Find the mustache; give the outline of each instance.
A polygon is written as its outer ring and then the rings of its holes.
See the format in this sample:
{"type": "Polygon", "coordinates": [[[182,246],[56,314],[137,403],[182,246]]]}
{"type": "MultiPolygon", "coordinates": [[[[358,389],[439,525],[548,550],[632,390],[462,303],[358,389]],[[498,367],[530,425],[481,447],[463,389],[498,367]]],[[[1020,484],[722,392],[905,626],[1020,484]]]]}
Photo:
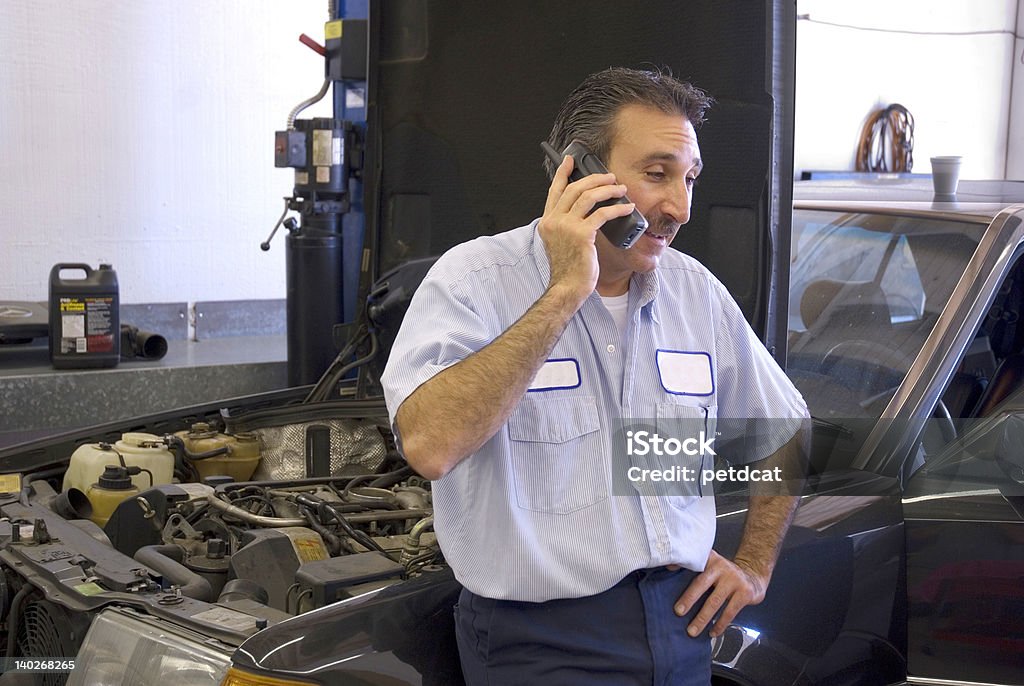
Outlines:
{"type": "Polygon", "coordinates": [[[677,232],[681,225],[677,222],[665,217],[658,217],[654,219],[648,218],[648,227],[647,232],[661,236],[671,235],[677,232]]]}

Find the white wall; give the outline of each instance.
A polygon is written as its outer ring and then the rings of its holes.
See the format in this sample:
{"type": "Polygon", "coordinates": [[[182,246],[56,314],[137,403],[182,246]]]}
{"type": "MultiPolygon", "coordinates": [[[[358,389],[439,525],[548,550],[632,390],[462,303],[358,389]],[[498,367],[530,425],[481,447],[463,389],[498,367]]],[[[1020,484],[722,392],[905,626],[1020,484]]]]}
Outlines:
{"type": "MultiPolygon", "coordinates": [[[[60,261],[111,262],[118,271],[123,303],[284,297],[284,240],[280,234],[269,254],[258,250],[292,187],[292,173],[273,167],[272,132],[283,127],[289,109],[319,89],[323,60],[295,40],[302,31],[320,40],[328,4],[322,0],[135,0],[128,2],[33,0],[2,0],[0,8],[0,300],[45,300],[50,266],[60,261]]],[[[860,31],[803,21],[798,23],[796,165],[799,169],[850,169],[863,118],[877,105],[900,101],[916,116],[915,171],[927,172],[930,154],[964,154],[964,177],[1024,178],[1024,43],[1009,35],[931,36],[860,31]]],[[[865,0],[855,3],[799,0],[798,11],[816,20],[908,31],[1014,30],[1018,0],[865,0]]],[[[326,103],[303,114],[329,114],[326,103]]]]}
{"type": "Polygon", "coordinates": [[[56,262],[112,263],[118,273],[122,303],[284,298],[284,239],[280,233],[269,254],[258,249],[283,208],[282,197],[291,193],[292,173],[273,165],[273,132],[283,128],[290,108],[316,92],[323,79],[323,59],[296,41],[302,31],[322,42],[326,1],[281,2],[276,0],[135,0],[127,2],[36,0],[3,0],[0,9],[0,300],[46,300],[49,269],[56,262]]]}
{"type": "MultiPolygon", "coordinates": [[[[798,14],[823,22],[886,29],[899,33],[857,30],[808,21],[797,22],[797,78],[795,134],[795,171],[811,169],[852,170],[861,128],[870,111],[897,102],[908,108],[915,118],[914,172],[930,173],[930,155],[964,155],[962,178],[1004,178],[1007,167],[1011,82],[1019,52],[1012,34],[1017,25],[1018,0],[864,0],[841,3],[828,0],[798,0],[798,14]],[[918,35],[945,32],[960,32],[1003,31],[976,35],[918,35]]],[[[1012,115],[1019,145],[1024,125],[1024,65],[1017,64],[1017,103],[1012,115]]],[[[1024,178],[1020,161],[1008,166],[1017,178],[1024,178]]]]}

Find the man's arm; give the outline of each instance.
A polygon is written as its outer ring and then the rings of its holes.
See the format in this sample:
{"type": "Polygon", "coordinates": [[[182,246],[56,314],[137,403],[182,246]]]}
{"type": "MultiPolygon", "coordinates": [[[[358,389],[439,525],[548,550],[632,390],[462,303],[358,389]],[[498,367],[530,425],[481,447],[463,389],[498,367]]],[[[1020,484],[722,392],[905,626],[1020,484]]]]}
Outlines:
{"type": "Polygon", "coordinates": [[[485,347],[423,383],[400,406],[394,418],[401,438],[402,451],[410,465],[423,476],[435,481],[483,445],[503,426],[575,313],[595,288],[599,269],[595,245],[596,232],[608,220],[631,213],[633,204],[614,204],[591,212],[596,203],[625,195],[625,186],[615,185],[612,174],[588,176],[569,185],[572,158],[567,156],[557,171],[549,189],[545,210],[538,229],[548,255],[551,277],[546,291],[516,323],[485,347]]]}
{"type": "Polygon", "coordinates": [[[809,451],[809,429],[805,424],[781,449],[761,462],[767,468],[779,468],[782,479],[779,483],[753,482],[743,534],[736,554],[732,562],[712,549],[703,572],[697,576],[676,603],[675,612],[682,616],[710,588],[714,589],[688,627],[688,634],[698,636],[721,608],[721,614],[709,633],[713,637],[720,635],[743,607],[763,602],[786,532],[798,507],[809,451]]]}

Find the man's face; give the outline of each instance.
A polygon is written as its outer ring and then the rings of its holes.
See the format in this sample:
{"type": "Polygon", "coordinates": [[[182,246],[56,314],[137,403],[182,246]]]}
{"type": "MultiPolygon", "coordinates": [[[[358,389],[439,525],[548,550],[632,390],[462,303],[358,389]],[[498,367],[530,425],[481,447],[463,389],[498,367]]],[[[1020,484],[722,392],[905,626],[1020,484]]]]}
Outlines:
{"type": "Polygon", "coordinates": [[[662,253],[672,241],[680,226],[689,220],[693,186],[702,167],[695,129],[683,114],[667,114],[656,109],[639,105],[630,105],[621,109],[615,119],[614,135],[607,163],[608,170],[615,174],[617,182],[626,185],[628,197],[649,222],[649,229],[630,249],[614,247],[599,231],[597,247],[601,271],[599,286],[620,283],[634,272],[650,272],[657,267],[662,253]]]}

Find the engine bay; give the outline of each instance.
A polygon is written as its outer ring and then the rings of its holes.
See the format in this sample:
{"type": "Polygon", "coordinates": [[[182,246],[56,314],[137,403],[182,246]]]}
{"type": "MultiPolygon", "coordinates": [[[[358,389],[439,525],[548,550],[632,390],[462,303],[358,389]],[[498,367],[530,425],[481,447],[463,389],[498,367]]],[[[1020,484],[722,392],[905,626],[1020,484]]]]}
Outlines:
{"type": "MultiPolygon", "coordinates": [[[[4,475],[6,493],[0,495],[1,616],[8,618],[7,655],[74,655],[94,614],[112,605],[165,621],[234,646],[264,628],[337,602],[354,599],[446,567],[433,532],[431,484],[415,473],[398,454],[385,419],[362,417],[368,408],[341,401],[271,409],[235,417],[227,410],[162,423],[177,431],[157,432],[161,425],[141,427],[150,430],[102,435],[100,440],[78,440],[72,453],[32,471],[4,475]]],[[[72,444],[60,445],[66,455],[72,444]]]]}

